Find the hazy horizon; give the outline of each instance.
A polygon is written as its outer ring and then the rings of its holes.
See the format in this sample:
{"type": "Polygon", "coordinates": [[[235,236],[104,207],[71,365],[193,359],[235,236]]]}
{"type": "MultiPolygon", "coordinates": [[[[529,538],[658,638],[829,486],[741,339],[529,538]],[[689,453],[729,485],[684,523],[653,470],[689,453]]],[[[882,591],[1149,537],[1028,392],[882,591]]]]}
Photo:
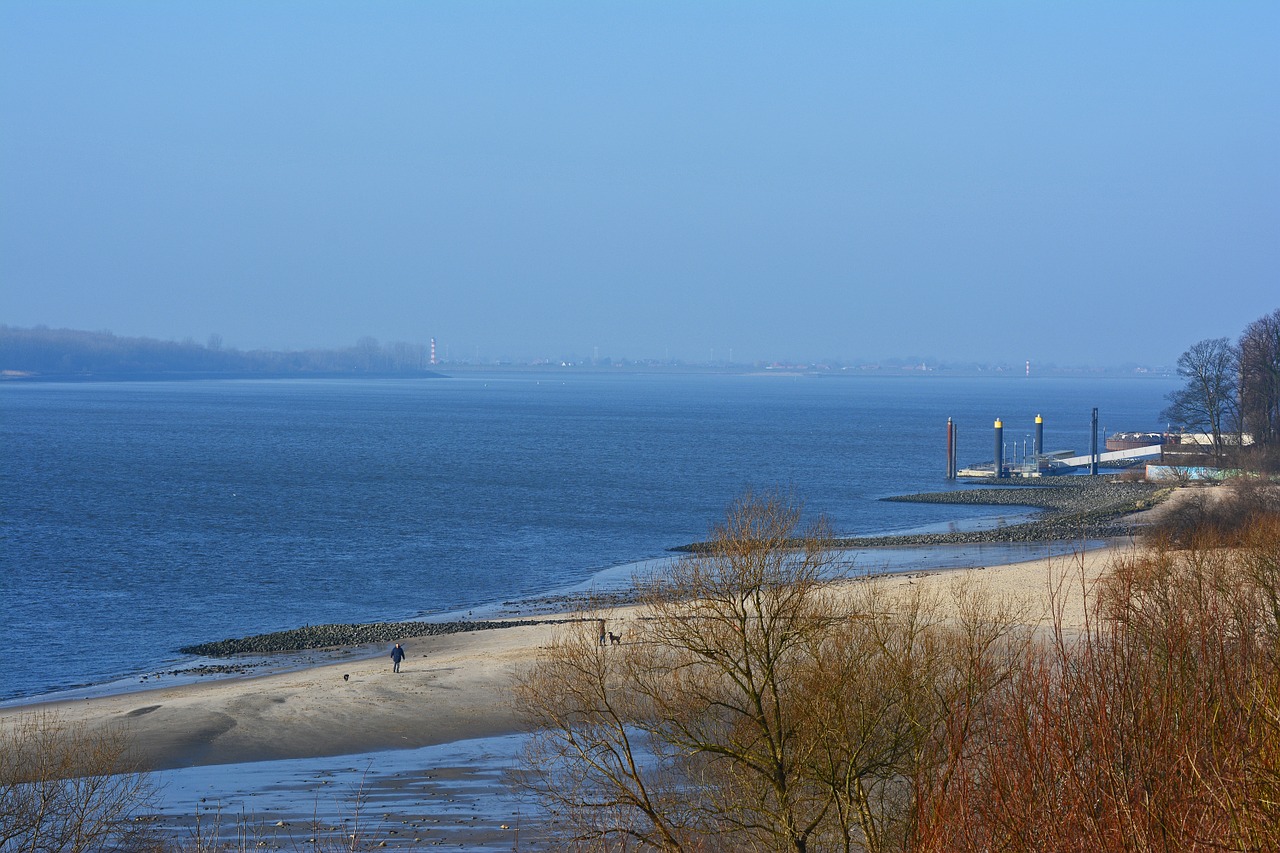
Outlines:
{"type": "MultiPolygon", "coordinates": [[[[965,373],[992,371],[1014,375],[1073,374],[1083,371],[1148,373],[1167,376],[1177,371],[1173,362],[1133,361],[1109,364],[1001,360],[987,361],[944,358],[913,353],[864,359],[820,359],[738,358],[732,350],[712,351],[701,359],[669,356],[634,356],[624,353],[582,352],[569,351],[558,355],[521,359],[476,352],[454,352],[446,345],[438,345],[436,356],[438,366],[491,368],[505,366],[528,367],[681,367],[735,370],[761,368],[778,369],[903,370],[937,370],[965,373]]],[[[274,350],[266,348],[241,348],[226,344],[220,335],[213,334],[203,342],[190,337],[118,335],[111,329],[90,330],[53,327],[43,324],[25,328],[0,324],[0,345],[7,345],[9,335],[25,339],[21,349],[29,355],[57,347],[62,334],[70,335],[61,342],[70,351],[94,353],[98,335],[122,342],[138,342],[150,359],[165,351],[152,348],[156,344],[238,353],[246,355],[350,353],[369,347],[393,360],[387,371],[419,370],[430,366],[432,340],[381,340],[368,335],[358,340],[311,347],[274,350]]],[[[129,361],[129,349],[115,351],[124,361],[129,361]]],[[[74,374],[87,368],[82,367],[69,371],[74,374]]],[[[1,367],[23,367],[5,363],[1,367]]]]}
{"type": "Polygon", "coordinates": [[[1170,364],[1197,339],[1230,336],[1275,307],[1280,253],[1280,7],[1270,3],[827,4],[525,3],[15,3],[0,8],[0,323],[203,342],[216,333],[229,348],[290,350],[437,339],[441,357],[528,360],[563,357],[856,363],[914,356],[945,361],[1077,365],[1170,364]]]}

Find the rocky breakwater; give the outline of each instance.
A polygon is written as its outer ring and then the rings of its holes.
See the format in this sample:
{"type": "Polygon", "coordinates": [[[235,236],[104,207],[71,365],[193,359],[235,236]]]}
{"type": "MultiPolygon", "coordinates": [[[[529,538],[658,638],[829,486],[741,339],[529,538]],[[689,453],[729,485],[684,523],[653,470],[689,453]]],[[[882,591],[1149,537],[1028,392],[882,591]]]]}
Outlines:
{"type": "Polygon", "coordinates": [[[980,486],[951,491],[897,496],[883,499],[889,501],[967,505],[1032,507],[1039,511],[1036,517],[1026,522],[984,530],[886,536],[839,538],[837,547],[860,547],[1007,542],[1027,542],[1099,539],[1133,535],[1136,525],[1125,522],[1125,516],[1150,508],[1169,496],[1170,488],[1140,482],[1081,476],[1042,480],[1033,485],[1014,484],[995,479],[979,481],[980,486]]]}
{"type": "MultiPolygon", "coordinates": [[[[1008,542],[1078,541],[1082,539],[1103,539],[1134,534],[1136,525],[1125,521],[1124,516],[1150,508],[1167,497],[1172,489],[1143,482],[1096,477],[1067,477],[1038,479],[1033,486],[993,479],[974,481],[975,487],[948,491],[888,497],[885,501],[985,506],[1032,507],[1040,512],[1031,520],[990,529],[860,537],[837,537],[829,544],[836,548],[899,547],[1008,542]]],[[[675,552],[702,553],[710,548],[709,543],[694,543],[673,548],[675,552]]]]}
{"type": "Polygon", "coordinates": [[[558,619],[554,620],[527,620],[432,622],[397,622],[358,624],[337,624],[310,626],[290,630],[187,646],[179,649],[180,653],[213,657],[226,657],[241,654],[266,654],[399,641],[411,637],[438,635],[564,622],[569,620],[558,619]]]}

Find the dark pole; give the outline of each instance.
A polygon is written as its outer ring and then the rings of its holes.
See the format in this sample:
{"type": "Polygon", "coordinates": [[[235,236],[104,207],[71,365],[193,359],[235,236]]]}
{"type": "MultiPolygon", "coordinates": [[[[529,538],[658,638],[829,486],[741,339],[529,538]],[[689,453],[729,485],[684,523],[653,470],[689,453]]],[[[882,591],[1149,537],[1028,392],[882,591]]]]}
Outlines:
{"type": "Polygon", "coordinates": [[[1033,451],[1035,456],[1040,456],[1044,453],[1043,444],[1043,418],[1038,413],[1035,419],[1035,430],[1033,451]]]}
{"type": "Polygon", "coordinates": [[[1003,477],[1003,427],[1001,419],[997,418],[994,424],[994,476],[998,478],[1003,477]]]}
{"type": "Polygon", "coordinates": [[[952,420],[949,416],[947,424],[947,446],[946,477],[947,480],[955,479],[956,474],[954,464],[955,457],[954,440],[954,425],[952,420]]]}
{"type": "Polygon", "coordinates": [[[1090,475],[1096,475],[1098,472],[1099,459],[1098,444],[1098,410],[1095,406],[1092,410],[1091,449],[1090,475]]]}

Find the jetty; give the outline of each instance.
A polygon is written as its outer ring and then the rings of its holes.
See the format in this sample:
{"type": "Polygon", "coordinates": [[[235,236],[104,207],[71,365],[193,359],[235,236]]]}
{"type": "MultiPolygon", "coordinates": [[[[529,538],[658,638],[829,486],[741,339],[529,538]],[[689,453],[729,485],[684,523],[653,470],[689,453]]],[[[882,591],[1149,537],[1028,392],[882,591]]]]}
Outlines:
{"type": "Polygon", "coordinates": [[[947,479],[968,478],[1032,478],[1073,473],[1086,467],[1095,475],[1100,466],[1115,467],[1133,463],[1143,459],[1160,459],[1163,455],[1168,438],[1159,434],[1122,434],[1126,440],[1113,442],[1109,438],[1106,444],[1117,448],[1100,451],[1098,440],[1098,411],[1095,407],[1092,413],[1092,445],[1089,454],[1079,454],[1072,450],[1045,452],[1043,441],[1044,422],[1042,416],[1036,415],[1032,453],[1027,453],[1024,442],[1022,457],[1019,462],[1015,441],[1012,455],[1007,459],[1002,420],[997,418],[994,423],[994,459],[961,468],[956,463],[957,427],[949,417],[947,424],[947,479]],[[1140,436],[1151,443],[1127,440],[1132,436],[1140,436]]]}

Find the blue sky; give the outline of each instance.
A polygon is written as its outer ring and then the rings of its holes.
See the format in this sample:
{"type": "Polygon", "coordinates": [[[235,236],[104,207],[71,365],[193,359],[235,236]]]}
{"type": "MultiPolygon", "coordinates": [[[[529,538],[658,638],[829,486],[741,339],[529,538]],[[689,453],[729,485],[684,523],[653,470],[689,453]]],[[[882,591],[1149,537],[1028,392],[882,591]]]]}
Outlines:
{"type": "Polygon", "coordinates": [[[1280,3],[1001,2],[764,3],[684,2],[64,3],[9,0],[0,5],[0,324],[58,326],[202,342],[213,332],[235,348],[343,346],[369,335],[384,342],[437,340],[453,356],[523,359],[574,355],[739,360],[869,360],[911,355],[938,359],[1076,364],[1167,364],[1196,339],[1231,335],[1280,303],[1280,3]]]}

